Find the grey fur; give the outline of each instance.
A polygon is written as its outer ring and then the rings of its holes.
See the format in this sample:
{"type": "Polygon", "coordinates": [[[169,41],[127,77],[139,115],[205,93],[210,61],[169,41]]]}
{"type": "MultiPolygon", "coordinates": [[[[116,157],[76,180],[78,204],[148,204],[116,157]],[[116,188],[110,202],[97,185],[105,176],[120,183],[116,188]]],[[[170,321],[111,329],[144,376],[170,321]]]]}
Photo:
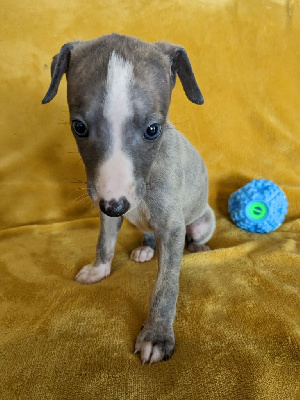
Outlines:
{"type": "Polygon", "coordinates": [[[112,260],[114,255],[114,245],[116,241],[118,233],[121,227],[123,220],[123,216],[112,218],[108,216],[101,212],[100,213],[101,228],[98,240],[96,251],[96,262],[105,263],[112,260]]]}
{"type": "MultiPolygon", "coordinates": [[[[113,51],[133,66],[134,78],[130,85],[130,100],[134,111],[133,116],[127,119],[122,127],[122,150],[132,162],[134,174],[134,189],[137,202],[124,216],[133,223],[144,233],[142,245],[151,250],[150,259],[156,246],[159,267],[156,282],[151,296],[149,316],[136,341],[136,352],[141,352],[142,363],[151,363],[170,358],[173,353],[175,344],[173,329],[178,291],[179,274],[185,237],[190,251],[200,251],[209,249],[205,244],[211,237],[215,228],[215,216],[208,204],[208,179],[205,165],[200,155],[190,143],[172,126],[168,119],[168,112],[172,91],[178,74],[188,99],[197,104],[203,104],[203,99],[186,52],[182,47],[163,42],[150,44],[135,38],[116,34],[111,34],[91,41],[69,43],[63,46],[60,53],[52,59],[52,81],[43,103],[49,102],[55,95],[62,75],[66,72],[68,101],[71,121],[77,119],[84,122],[89,130],[89,138],[82,138],[75,135],[79,151],[85,164],[88,184],[88,192],[93,200],[97,199],[97,187],[99,183],[96,179],[98,169],[112,155],[113,143],[111,128],[104,115],[104,109],[108,64],[113,51]],[[158,122],[162,127],[162,135],[154,141],[148,141],[143,138],[143,133],[148,125],[158,122]]],[[[76,279],[82,283],[92,283],[102,279],[109,274],[116,238],[122,222],[122,217],[108,217],[101,212],[101,231],[98,242],[95,261],[81,270],[76,279]]]]}
{"type": "Polygon", "coordinates": [[[155,250],[156,246],[154,235],[152,232],[144,232],[143,235],[142,246],[148,246],[154,250],[155,250]]]}

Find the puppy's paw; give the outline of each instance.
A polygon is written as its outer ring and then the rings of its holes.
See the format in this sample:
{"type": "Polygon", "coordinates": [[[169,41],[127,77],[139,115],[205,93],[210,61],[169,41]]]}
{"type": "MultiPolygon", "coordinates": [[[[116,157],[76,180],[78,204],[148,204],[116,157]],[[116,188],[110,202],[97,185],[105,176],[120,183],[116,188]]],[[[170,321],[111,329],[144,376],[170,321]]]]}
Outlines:
{"type": "Polygon", "coordinates": [[[209,251],[210,249],[210,247],[206,245],[202,244],[198,244],[195,242],[193,242],[188,245],[187,250],[192,253],[205,251],[209,251]]]}
{"type": "Polygon", "coordinates": [[[153,258],[154,254],[154,250],[151,247],[147,246],[141,246],[132,251],[132,252],[130,256],[131,259],[137,262],[143,262],[148,261],[153,258]]]}
{"type": "Polygon", "coordinates": [[[173,331],[172,327],[168,328],[163,326],[153,327],[145,325],[137,338],[135,346],[135,353],[139,352],[143,366],[146,363],[152,364],[163,360],[164,361],[168,360],[172,355],[174,351],[175,344],[175,340],[173,331]]]}
{"type": "Polygon", "coordinates": [[[110,263],[106,263],[100,264],[95,266],[94,263],[85,266],[81,269],[77,275],[76,274],[75,280],[83,284],[90,284],[95,283],[100,281],[106,277],[110,274],[111,265],[110,263]]]}

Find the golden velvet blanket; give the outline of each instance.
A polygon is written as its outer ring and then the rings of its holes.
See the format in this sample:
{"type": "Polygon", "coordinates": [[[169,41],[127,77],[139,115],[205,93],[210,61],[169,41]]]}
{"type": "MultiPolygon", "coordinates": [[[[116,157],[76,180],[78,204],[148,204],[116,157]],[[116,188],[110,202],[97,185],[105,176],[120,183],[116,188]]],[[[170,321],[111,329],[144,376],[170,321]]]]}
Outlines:
{"type": "Polygon", "coordinates": [[[296,0],[178,0],[154,1],[88,0],[1,0],[1,86],[0,207],[0,399],[23,399],[243,399],[300,399],[300,132],[299,121],[300,99],[300,3],[296,0]],[[184,253],[180,279],[180,291],[174,328],[177,344],[172,360],[149,366],[141,366],[139,356],[133,354],[134,342],[147,313],[148,301],[156,276],[157,259],[140,265],[128,259],[130,252],[141,241],[141,234],[128,223],[124,223],[119,236],[111,276],[96,285],[83,286],[72,280],[79,269],[93,259],[99,226],[97,213],[85,196],[84,169],[68,124],[65,78],[55,100],[45,107],[40,104],[49,86],[51,58],[66,41],[92,38],[111,32],[131,34],[147,41],[164,40],[183,45],[189,55],[206,103],[200,108],[187,100],[178,80],[170,111],[170,119],[200,151],[207,165],[210,178],[210,203],[217,214],[217,229],[210,243],[212,251],[201,254],[184,253]],[[289,202],[288,216],[280,229],[268,234],[252,234],[238,228],[230,222],[227,210],[229,194],[256,178],[271,179],[283,189],[289,202]]]}

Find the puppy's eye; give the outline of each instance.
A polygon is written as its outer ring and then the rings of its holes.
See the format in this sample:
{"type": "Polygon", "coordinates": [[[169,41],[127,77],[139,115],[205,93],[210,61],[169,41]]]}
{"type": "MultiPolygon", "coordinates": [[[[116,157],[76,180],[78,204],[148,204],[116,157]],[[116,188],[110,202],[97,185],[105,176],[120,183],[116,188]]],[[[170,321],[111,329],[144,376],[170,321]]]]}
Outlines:
{"type": "Polygon", "coordinates": [[[82,122],[78,120],[74,120],[72,123],[72,128],[75,134],[80,137],[86,137],[90,134],[89,133],[85,124],[82,122]]]}
{"type": "Polygon", "coordinates": [[[154,123],[147,127],[145,134],[144,132],[144,138],[148,140],[154,140],[160,136],[161,134],[162,129],[161,125],[157,123],[154,123]]]}

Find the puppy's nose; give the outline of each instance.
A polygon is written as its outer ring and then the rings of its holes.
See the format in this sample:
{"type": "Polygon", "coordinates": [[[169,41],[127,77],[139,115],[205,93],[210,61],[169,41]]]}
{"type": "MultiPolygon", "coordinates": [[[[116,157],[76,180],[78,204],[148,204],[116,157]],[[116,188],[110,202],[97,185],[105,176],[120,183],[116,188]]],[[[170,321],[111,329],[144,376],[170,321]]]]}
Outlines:
{"type": "Polygon", "coordinates": [[[100,200],[99,205],[102,212],[111,217],[117,217],[122,215],[127,212],[130,207],[130,203],[128,201],[125,197],[121,197],[118,201],[114,199],[107,201],[103,199],[100,200]]]}

